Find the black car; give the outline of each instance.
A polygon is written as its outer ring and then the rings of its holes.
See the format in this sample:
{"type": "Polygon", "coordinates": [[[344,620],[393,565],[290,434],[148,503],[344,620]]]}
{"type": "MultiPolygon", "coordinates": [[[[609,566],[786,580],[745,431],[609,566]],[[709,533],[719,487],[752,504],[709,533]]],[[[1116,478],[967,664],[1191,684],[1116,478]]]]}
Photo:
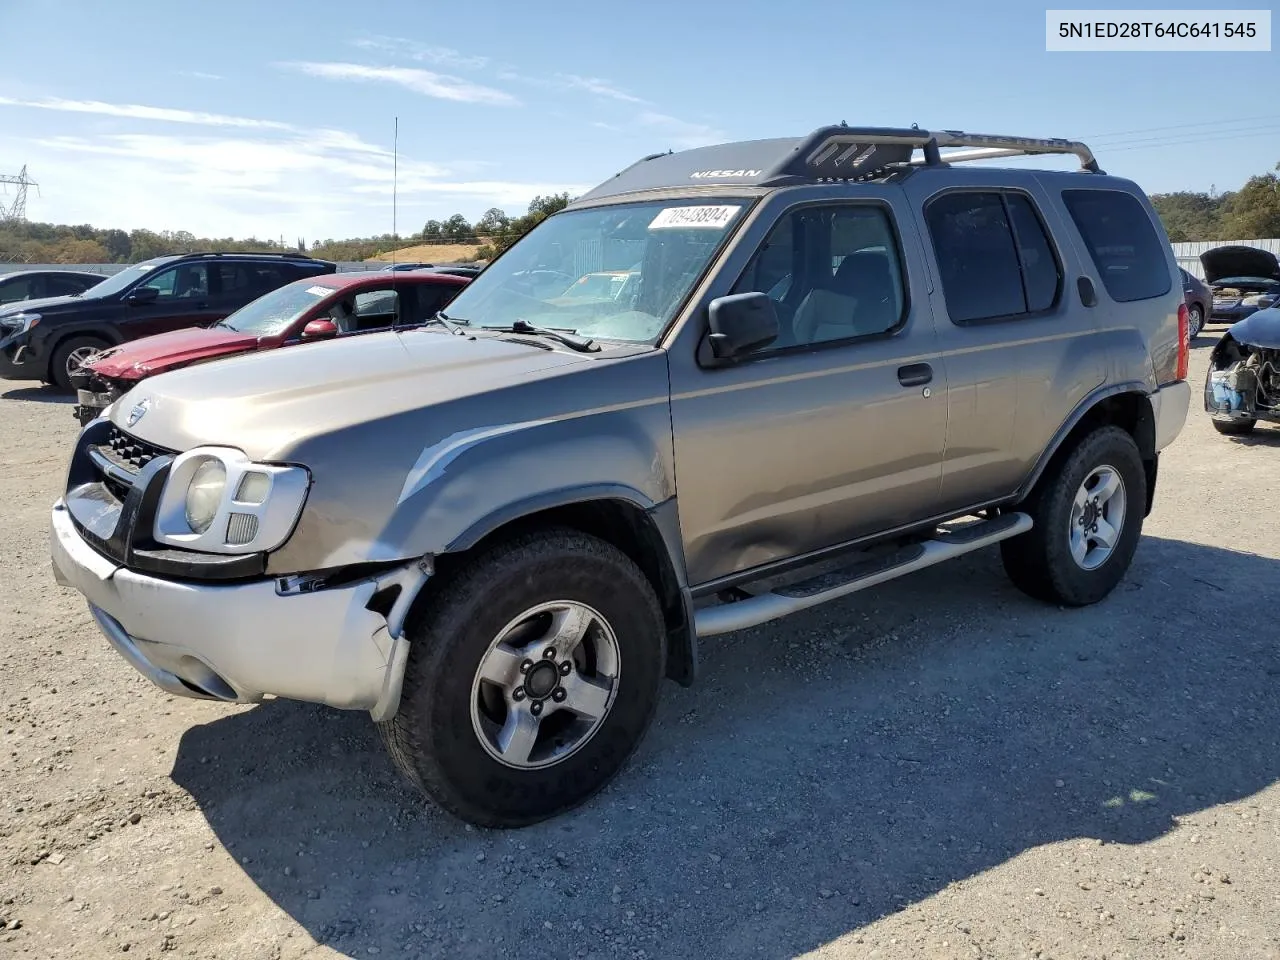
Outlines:
{"type": "Polygon", "coordinates": [[[337,272],[336,264],[300,255],[234,254],[204,253],[161,257],[135,264],[77,295],[28,300],[0,307],[0,378],[14,380],[40,380],[70,390],[72,373],[90,356],[100,350],[130,340],[187,327],[211,325],[268,292],[298,279],[337,272]]]}
{"type": "Polygon", "coordinates": [[[106,275],[64,270],[25,270],[0,274],[0,306],[22,301],[64,296],[72,296],[82,293],[106,279],[106,275]]]}
{"type": "Polygon", "coordinates": [[[1212,318],[1216,321],[1235,324],[1259,310],[1270,307],[1280,300],[1280,259],[1267,250],[1243,245],[1227,245],[1210,249],[1200,255],[1206,280],[1213,292],[1212,318]]]}

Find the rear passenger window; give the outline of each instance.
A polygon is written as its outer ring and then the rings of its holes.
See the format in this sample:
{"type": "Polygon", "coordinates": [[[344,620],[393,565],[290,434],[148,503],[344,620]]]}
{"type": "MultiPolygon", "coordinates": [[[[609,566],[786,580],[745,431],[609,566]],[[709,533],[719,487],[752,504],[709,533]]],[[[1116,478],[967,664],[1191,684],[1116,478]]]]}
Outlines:
{"type": "Polygon", "coordinates": [[[1112,190],[1081,189],[1064,191],[1063,200],[1082,236],[1109,295],[1117,302],[1130,302],[1158,297],[1168,293],[1173,283],[1165,248],[1158,237],[1146,211],[1136,198],[1126,193],[1112,190]]]}
{"type": "Polygon", "coordinates": [[[940,273],[944,297],[951,322],[960,324],[999,319],[1011,319],[1050,309],[1057,301],[1061,283],[1061,270],[1045,229],[1030,200],[1022,194],[994,192],[953,192],[941,196],[927,204],[926,217],[940,273]]]}

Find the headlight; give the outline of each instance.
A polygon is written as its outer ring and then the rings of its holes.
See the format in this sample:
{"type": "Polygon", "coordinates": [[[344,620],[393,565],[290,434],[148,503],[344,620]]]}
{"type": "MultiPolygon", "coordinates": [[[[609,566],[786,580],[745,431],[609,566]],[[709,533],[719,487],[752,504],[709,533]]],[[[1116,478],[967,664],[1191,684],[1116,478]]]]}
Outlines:
{"type": "Polygon", "coordinates": [[[207,459],[197,468],[187,489],[185,505],[185,518],[192,532],[202,534],[208,530],[216,515],[226,487],[226,468],[219,459],[207,459]]]}
{"type": "Polygon", "coordinates": [[[157,506],[154,527],[155,540],[166,545],[205,552],[239,554],[268,551],[278,548],[288,539],[301,512],[310,483],[310,474],[304,467],[261,464],[249,460],[241,451],[218,447],[204,447],[185,452],[173,460],[157,506]]]}
{"type": "Polygon", "coordinates": [[[21,312],[16,314],[12,314],[4,318],[3,325],[13,333],[25,333],[41,321],[41,314],[33,312],[21,312]]]}

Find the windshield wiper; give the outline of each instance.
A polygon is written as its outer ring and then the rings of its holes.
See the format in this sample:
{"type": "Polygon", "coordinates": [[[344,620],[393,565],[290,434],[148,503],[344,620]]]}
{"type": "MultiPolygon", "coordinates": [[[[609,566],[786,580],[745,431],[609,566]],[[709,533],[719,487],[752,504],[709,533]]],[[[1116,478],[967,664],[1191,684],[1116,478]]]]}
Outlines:
{"type": "Polygon", "coordinates": [[[585,339],[558,331],[533,325],[522,319],[516,319],[507,332],[522,334],[533,334],[551,339],[580,352],[598,352],[601,348],[592,339],[585,339]]]}
{"type": "Polygon", "coordinates": [[[462,325],[468,324],[469,321],[449,317],[444,311],[437,311],[433,316],[426,321],[427,325],[438,323],[447,329],[453,334],[467,336],[466,331],[462,329],[462,325]]]}

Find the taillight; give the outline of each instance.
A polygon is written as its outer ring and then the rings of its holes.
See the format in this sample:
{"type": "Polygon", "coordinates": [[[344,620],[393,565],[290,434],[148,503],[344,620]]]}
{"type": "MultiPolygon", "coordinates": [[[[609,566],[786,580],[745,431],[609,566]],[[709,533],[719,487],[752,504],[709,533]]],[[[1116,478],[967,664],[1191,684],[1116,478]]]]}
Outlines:
{"type": "Polygon", "coordinates": [[[1190,349],[1190,334],[1189,311],[1185,302],[1179,306],[1178,315],[1179,339],[1176,380],[1182,381],[1187,378],[1189,371],[1190,349]]]}

